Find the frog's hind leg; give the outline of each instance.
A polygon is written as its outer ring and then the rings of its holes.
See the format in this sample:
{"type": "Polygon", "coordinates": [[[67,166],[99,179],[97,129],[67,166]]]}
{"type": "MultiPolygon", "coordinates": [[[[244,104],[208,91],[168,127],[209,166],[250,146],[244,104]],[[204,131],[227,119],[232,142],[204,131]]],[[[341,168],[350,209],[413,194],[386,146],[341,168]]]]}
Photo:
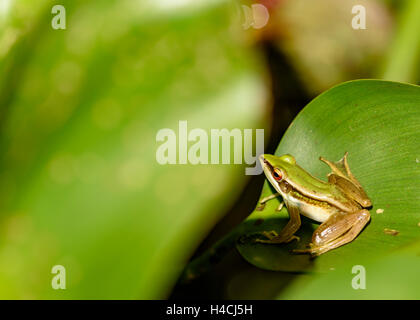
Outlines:
{"type": "Polygon", "coordinates": [[[315,257],[328,251],[346,244],[355,239],[369,221],[370,219],[370,213],[365,209],[360,210],[360,211],[349,213],[338,212],[333,215],[316,229],[312,237],[312,242],[309,249],[299,250],[293,250],[294,253],[308,253],[315,257]]]}
{"type": "Polygon", "coordinates": [[[361,185],[351,172],[347,161],[348,152],[346,152],[342,158],[338,161],[336,162],[332,162],[322,157],[318,158],[325,163],[331,168],[332,172],[332,173],[350,180],[352,182],[360,188],[361,188],[361,185]]]}
{"type": "Polygon", "coordinates": [[[347,157],[348,153],[346,152],[342,159],[337,162],[331,162],[320,156],[320,160],[327,164],[331,168],[332,172],[328,174],[328,179],[329,183],[333,184],[340,188],[343,192],[356,201],[362,206],[366,208],[372,205],[371,201],[358,181],[351,172],[347,162],[347,157]]]}
{"type": "Polygon", "coordinates": [[[328,182],[335,185],[343,191],[347,195],[352,199],[359,203],[362,206],[366,208],[372,205],[371,201],[365,192],[363,188],[359,187],[352,182],[347,179],[333,173],[328,174],[328,182]]]}

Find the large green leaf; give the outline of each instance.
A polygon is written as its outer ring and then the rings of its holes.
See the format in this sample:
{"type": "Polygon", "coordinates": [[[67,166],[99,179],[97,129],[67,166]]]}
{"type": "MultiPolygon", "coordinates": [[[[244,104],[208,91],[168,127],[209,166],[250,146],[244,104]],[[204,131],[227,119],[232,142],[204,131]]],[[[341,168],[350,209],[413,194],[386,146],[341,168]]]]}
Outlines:
{"type": "Polygon", "coordinates": [[[0,62],[1,153],[0,298],[162,298],[166,297],[189,256],[237,195],[246,181],[243,165],[159,165],[156,160],[156,135],[159,129],[170,128],[177,132],[179,120],[187,120],[189,128],[264,128],[266,90],[263,81],[264,72],[255,53],[246,47],[242,27],[232,14],[233,9],[228,1],[179,2],[177,6],[170,1],[84,1],[34,1],[13,1],[7,15],[2,15],[1,50],[5,56],[0,62]],[[51,29],[51,7],[55,4],[64,4],[67,14],[67,30],[51,29]],[[67,290],[52,290],[51,285],[53,265],[64,265],[67,273],[67,290]],[[13,42],[5,41],[12,35],[13,42]]]}
{"type": "MultiPolygon", "coordinates": [[[[375,265],[372,260],[394,253],[413,242],[420,241],[420,152],[420,87],[399,83],[375,80],[360,80],[345,83],[331,89],[314,99],[296,118],[287,130],[276,151],[276,155],[293,154],[300,165],[315,176],[325,179],[330,168],[318,160],[319,155],[336,162],[347,150],[350,168],[367,192],[372,201],[371,221],[361,234],[351,243],[312,259],[306,255],[294,255],[288,252],[294,248],[302,248],[309,243],[312,232],[318,225],[307,219],[303,219],[303,227],[296,233],[302,238],[299,243],[294,242],[286,245],[270,245],[254,243],[255,234],[262,230],[280,230],[288,221],[287,209],[283,209],[280,213],[275,211],[279,200],[270,201],[263,211],[254,211],[244,223],[243,229],[248,237],[242,237],[237,246],[242,256],[251,263],[261,268],[270,270],[298,272],[306,271],[328,273],[345,270],[352,265],[375,265]],[[399,230],[399,235],[391,235],[384,232],[385,228],[399,230]],[[383,209],[383,213],[376,213],[376,209],[383,209]]],[[[272,193],[272,188],[266,183],[262,192],[262,197],[272,193]]],[[[414,262],[420,267],[420,257],[413,255],[407,261],[414,262]]],[[[304,297],[311,297],[309,293],[304,297]]]]}

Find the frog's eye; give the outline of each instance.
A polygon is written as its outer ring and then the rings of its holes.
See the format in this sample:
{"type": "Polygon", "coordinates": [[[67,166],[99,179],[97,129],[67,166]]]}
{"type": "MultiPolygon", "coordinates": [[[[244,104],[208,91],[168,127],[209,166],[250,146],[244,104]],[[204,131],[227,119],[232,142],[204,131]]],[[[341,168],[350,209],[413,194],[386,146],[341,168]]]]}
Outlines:
{"type": "Polygon", "coordinates": [[[283,178],[283,176],[281,170],[280,170],[276,168],[273,171],[272,175],[275,180],[277,181],[281,181],[283,178]]]}

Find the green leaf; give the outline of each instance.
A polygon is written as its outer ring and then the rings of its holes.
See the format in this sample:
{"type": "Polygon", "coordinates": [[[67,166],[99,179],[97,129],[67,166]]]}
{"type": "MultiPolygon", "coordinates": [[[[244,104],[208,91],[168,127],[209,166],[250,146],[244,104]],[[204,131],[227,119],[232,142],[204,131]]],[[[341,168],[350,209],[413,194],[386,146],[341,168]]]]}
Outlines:
{"type": "Polygon", "coordinates": [[[408,246],[400,248],[387,255],[374,256],[361,264],[355,264],[349,263],[327,273],[314,277],[300,277],[294,282],[282,293],[276,298],[283,299],[392,299],[420,299],[418,270],[420,269],[420,240],[408,246]],[[359,287],[363,282],[363,288],[359,287]]]}
{"type": "MultiPolygon", "coordinates": [[[[303,219],[303,226],[296,234],[302,238],[299,243],[293,242],[286,245],[276,245],[258,244],[252,241],[257,232],[275,230],[280,231],[288,221],[287,209],[283,209],[279,214],[275,209],[279,204],[278,200],[271,200],[263,211],[254,211],[245,222],[247,237],[243,237],[237,244],[238,250],[246,260],[258,267],[269,270],[299,272],[306,271],[327,273],[345,266],[369,263],[374,258],[390,254],[411,243],[420,240],[420,148],[420,87],[406,84],[375,80],[360,80],[344,83],[325,92],[308,104],[292,123],[283,137],[275,154],[292,154],[303,168],[317,177],[326,179],[329,168],[318,159],[319,155],[335,161],[340,159],[347,150],[349,153],[348,160],[350,168],[367,192],[372,201],[371,222],[353,242],[312,259],[308,256],[290,254],[289,250],[296,248],[303,248],[309,243],[312,232],[318,225],[307,219],[303,219]],[[394,236],[384,233],[385,228],[398,230],[399,234],[394,236]],[[376,209],[383,209],[383,213],[376,213],[376,209]]],[[[274,192],[267,182],[262,191],[262,197],[274,192]]]]}
{"type": "Polygon", "coordinates": [[[177,133],[179,120],[187,120],[189,129],[231,128],[265,128],[266,92],[263,79],[264,72],[256,53],[247,48],[240,24],[232,15],[233,9],[228,1],[186,2],[177,7],[169,1],[78,1],[63,1],[67,15],[67,30],[51,29],[51,8],[57,1],[44,2],[33,14],[25,14],[34,10],[32,0],[14,4],[9,13],[23,23],[5,23],[4,37],[17,28],[19,36],[10,48],[2,48],[7,54],[0,64],[0,106],[1,110],[0,161],[0,202],[1,208],[0,239],[0,298],[50,298],[104,299],[165,298],[192,252],[246,184],[245,167],[241,165],[161,165],[156,161],[157,131],[168,127],[177,133]],[[66,290],[52,290],[53,265],[64,265],[67,274],[66,290]]]}

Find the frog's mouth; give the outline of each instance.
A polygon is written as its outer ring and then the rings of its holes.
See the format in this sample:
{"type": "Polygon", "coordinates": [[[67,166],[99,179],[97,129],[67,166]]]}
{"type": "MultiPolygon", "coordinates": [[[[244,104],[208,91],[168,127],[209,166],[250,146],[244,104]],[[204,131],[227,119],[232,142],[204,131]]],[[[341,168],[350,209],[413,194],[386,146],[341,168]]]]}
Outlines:
{"type": "Polygon", "coordinates": [[[264,155],[259,156],[260,162],[266,176],[268,177],[272,175],[274,169],[272,165],[264,158],[264,155]]]}
{"type": "Polygon", "coordinates": [[[263,159],[263,164],[264,168],[266,168],[269,173],[272,174],[272,173],[274,169],[273,167],[267,160],[263,159]]]}
{"type": "Polygon", "coordinates": [[[270,162],[265,159],[263,154],[259,158],[264,172],[266,177],[269,181],[272,186],[274,187],[277,192],[281,193],[280,186],[279,188],[279,183],[273,178],[273,174],[274,168],[270,163],[270,162]]]}

